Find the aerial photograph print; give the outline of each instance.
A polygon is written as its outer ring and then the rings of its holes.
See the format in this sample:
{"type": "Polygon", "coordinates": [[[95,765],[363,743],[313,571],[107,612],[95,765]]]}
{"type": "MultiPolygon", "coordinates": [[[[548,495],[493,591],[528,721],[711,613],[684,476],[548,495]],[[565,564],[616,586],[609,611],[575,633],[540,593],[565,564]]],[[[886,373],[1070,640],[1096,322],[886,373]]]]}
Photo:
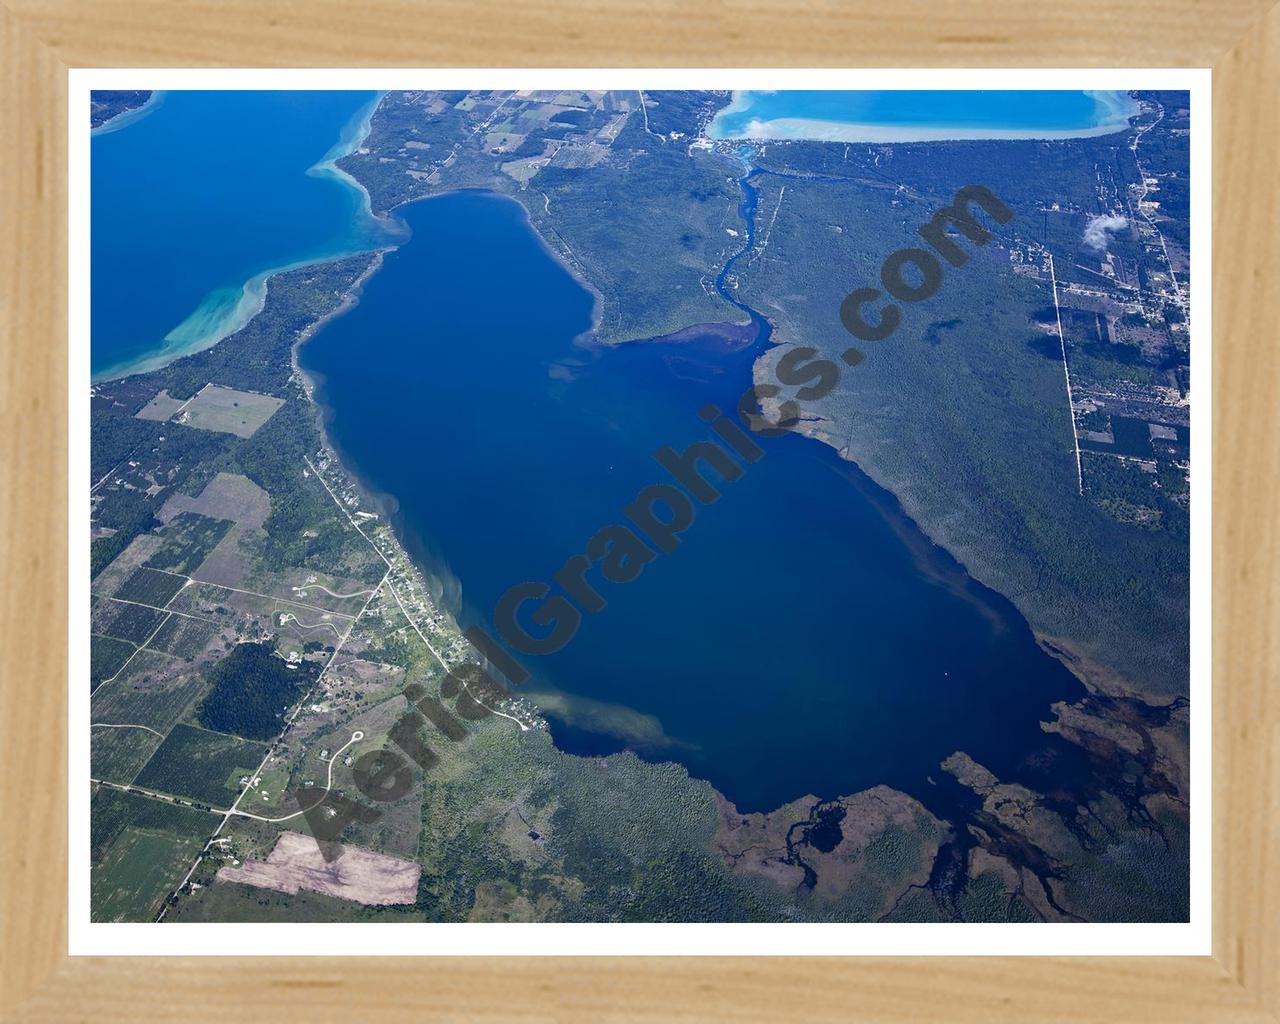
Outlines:
{"type": "Polygon", "coordinates": [[[88,400],[88,522],[72,517],[88,551],[78,643],[90,678],[71,826],[86,829],[89,923],[621,922],[1027,924],[1186,923],[1192,919],[1191,740],[1192,705],[1191,92],[1143,90],[479,90],[96,90],[71,110],[88,152],[88,341],[76,403],[88,400]]]}

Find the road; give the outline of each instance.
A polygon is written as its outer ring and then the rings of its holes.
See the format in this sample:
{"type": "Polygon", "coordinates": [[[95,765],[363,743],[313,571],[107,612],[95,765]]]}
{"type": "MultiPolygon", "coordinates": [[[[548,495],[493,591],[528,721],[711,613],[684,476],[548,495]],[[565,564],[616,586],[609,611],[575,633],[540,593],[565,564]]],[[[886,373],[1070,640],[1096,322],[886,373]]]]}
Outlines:
{"type": "MultiPolygon", "coordinates": [[[[304,457],[309,467],[354,528],[359,532],[388,567],[388,578],[395,567],[346,509],[320,473],[310,461],[304,457]]],[[[394,586],[388,581],[388,588],[405,618],[440,665],[446,672],[450,672],[450,666],[434,647],[408,612],[394,586]]],[[[475,703],[498,716],[515,722],[523,732],[530,728],[517,718],[486,705],[471,692],[465,681],[460,679],[459,683],[475,703]]]]}
{"type": "Polygon", "coordinates": [[[1142,194],[1139,198],[1138,211],[1153,229],[1159,242],[1170,279],[1175,292],[1176,300],[1185,320],[1189,318],[1188,305],[1171,264],[1164,237],[1155,221],[1141,206],[1149,190],[1146,181],[1147,174],[1140,161],[1138,154],[1138,148],[1143,135],[1156,127],[1164,118],[1164,109],[1161,105],[1159,115],[1155,121],[1137,131],[1130,146],[1137,168],[1142,189],[1142,194]]]}
{"type": "MultiPolygon", "coordinates": [[[[317,677],[314,684],[286,717],[284,725],[269,747],[267,753],[255,771],[250,775],[250,779],[259,776],[270,758],[272,751],[287,732],[297,715],[328,672],[346,641],[378,592],[387,581],[390,574],[389,570],[362,607],[359,613],[352,619],[347,632],[339,641],[329,659],[317,677]]],[[[236,815],[239,804],[251,787],[247,783],[231,807],[227,811],[178,886],[174,889],[174,893],[181,892],[198,867],[209,847],[218,837],[232,817],[236,815]]],[[[160,923],[166,915],[169,905],[167,898],[156,920],[160,923]]],[[[331,758],[329,776],[331,781],[333,758],[331,758]]],[[[242,812],[243,816],[257,817],[246,812],[242,812]]],[[[349,743],[340,749],[345,750],[349,743]]]]}
{"type": "MultiPolygon", "coordinates": [[[[328,768],[326,785],[323,791],[326,796],[332,787],[332,775],[334,765],[340,756],[348,747],[364,738],[364,731],[357,730],[352,733],[350,740],[336,751],[328,760],[328,768]]],[[[233,807],[226,812],[228,815],[240,816],[271,823],[284,822],[303,815],[303,810],[279,817],[266,817],[237,809],[239,797],[233,807]]],[[[241,797],[251,788],[251,784],[242,792],[241,797]]]]}
{"type": "Polygon", "coordinates": [[[374,591],[366,590],[356,591],[346,594],[336,593],[323,584],[314,583],[301,586],[295,588],[296,592],[300,593],[306,590],[313,589],[320,589],[334,598],[345,599],[371,594],[374,591]]]}
{"type": "Polygon", "coordinates": [[[1075,458],[1077,469],[1079,495],[1083,495],[1083,488],[1082,467],[1075,416],[1071,384],[1064,337],[1061,323],[1053,256],[1052,253],[1047,253],[1049,261],[1058,334],[1059,334],[1073,438],[1075,458]]]}
{"type": "Polygon", "coordinates": [[[91,723],[91,728],[132,729],[140,729],[150,732],[163,740],[165,735],[149,727],[143,725],[130,723],[91,723]]]}

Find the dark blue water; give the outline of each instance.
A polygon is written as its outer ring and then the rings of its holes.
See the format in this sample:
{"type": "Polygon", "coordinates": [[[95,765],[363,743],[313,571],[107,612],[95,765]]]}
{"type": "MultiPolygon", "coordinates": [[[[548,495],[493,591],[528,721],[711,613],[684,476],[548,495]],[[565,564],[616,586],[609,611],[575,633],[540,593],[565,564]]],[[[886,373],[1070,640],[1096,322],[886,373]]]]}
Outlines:
{"type": "Polygon", "coordinates": [[[363,193],[334,173],[316,165],[359,133],[361,117],[377,97],[371,92],[181,92],[167,92],[145,116],[119,129],[94,134],[91,145],[92,183],[91,367],[95,378],[149,366],[200,347],[243,322],[255,310],[254,295],[245,293],[246,282],[260,294],[262,273],[283,266],[369,248],[387,239],[387,229],[369,215],[363,193]]]}
{"type": "MultiPolygon", "coordinates": [[[[561,746],[579,753],[601,753],[628,744],[650,759],[678,759],[745,809],[768,809],[807,793],[830,797],[885,782],[938,806],[939,761],[962,749],[1006,778],[1065,777],[1080,767],[1071,750],[1038,728],[1052,701],[1082,695],[1080,682],[1037,646],[1025,622],[1005,599],[974,582],[906,518],[894,499],[824,445],[794,435],[761,442],[767,453],[713,505],[701,506],[676,551],[658,557],[634,583],[612,584],[590,575],[609,606],[586,620],[568,648],[548,658],[521,656],[543,690],[554,690],[553,734],[561,746]]],[[[321,331],[301,352],[302,365],[325,378],[318,394],[330,410],[332,439],[370,487],[398,500],[397,523],[414,557],[435,569],[464,623],[491,626],[494,603],[513,583],[547,579],[647,486],[671,479],[650,455],[658,448],[715,437],[696,413],[710,402],[730,411],[750,384],[752,363],[767,342],[767,323],[753,342],[709,336],[682,343],[645,343],[604,350],[573,342],[590,325],[591,297],[542,246],[517,203],[474,191],[448,195],[403,210],[414,234],[368,283],[358,308],[321,331]]]]}

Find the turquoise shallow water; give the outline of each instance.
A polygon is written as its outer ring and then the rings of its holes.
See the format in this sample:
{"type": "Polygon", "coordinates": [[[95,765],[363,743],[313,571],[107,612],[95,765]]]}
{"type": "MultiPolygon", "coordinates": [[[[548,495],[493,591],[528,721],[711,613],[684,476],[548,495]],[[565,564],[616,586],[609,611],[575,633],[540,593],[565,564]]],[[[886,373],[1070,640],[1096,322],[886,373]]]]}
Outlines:
{"type": "Polygon", "coordinates": [[[229,333],[257,309],[265,273],[280,267],[373,247],[386,241],[391,231],[369,214],[364,193],[321,164],[356,138],[377,94],[366,92],[205,92],[169,91],[144,115],[118,129],[94,133],[91,144],[91,369],[95,379],[152,367],[229,333]]]}
{"type": "Polygon", "coordinates": [[[733,104],[717,116],[710,131],[714,138],[778,138],[862,141],[958,138],[1067,137],[1121,130],[1137,107],[1126,93],[1117,91],[1041,90],[1013,91],[832,91],[782,90],[736,92],[733,104]]]}

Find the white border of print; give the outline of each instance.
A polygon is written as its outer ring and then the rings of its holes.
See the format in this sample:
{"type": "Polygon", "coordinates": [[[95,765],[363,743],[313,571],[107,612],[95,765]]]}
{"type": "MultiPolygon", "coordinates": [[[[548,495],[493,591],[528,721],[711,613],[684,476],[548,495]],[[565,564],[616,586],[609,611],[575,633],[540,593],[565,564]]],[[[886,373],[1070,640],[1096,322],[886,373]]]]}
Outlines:
{"type": "Polygon", "coordinates": [[[803,88],[818,89],[1191,89],[1192,259],[1196,281],[1191,323],[1195,429],[1192,433],[1191,666],[1191,920],[1173,924],[603,924],[112,924],[89,922],[89,703],[83,681],[89,676],[89,544],[78,501],[72,500],[69,537],[69,951],[71,955],[432,955],[1209,955],[1211,951],[1211,378],[1211,98],[1209,69],[957,70],[953,69],[809,70],[391,69],[309,70],[72,69],[69,73],[69,389],[69,467],[72,496],[90,476],[89,436],[89,293],[89,92],[93,89],[463,89],[476,87],[518,89],[695,89],[803,88]]]}

